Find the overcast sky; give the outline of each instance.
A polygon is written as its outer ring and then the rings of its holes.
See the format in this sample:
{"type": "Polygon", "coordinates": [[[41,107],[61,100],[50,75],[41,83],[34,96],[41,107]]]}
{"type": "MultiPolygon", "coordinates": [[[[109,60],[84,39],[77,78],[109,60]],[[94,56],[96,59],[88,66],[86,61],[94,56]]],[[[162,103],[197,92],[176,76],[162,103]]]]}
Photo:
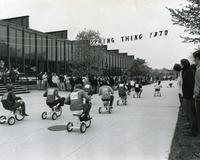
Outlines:
{"type": "Polygon", "coordinates": [[[79,31],[86,29],[98,30],[103,38],[109,38],[113,37],[115,39],[115,43],[109,44],[108,49],[119,49],[120,52],[126,52],[131,55],[135,55],[135,57],[144,58],[152,68],[172,68],[174,63],[178,63],[183,58],[189,58],[189,57],[196,47],[191,43],[183,43],[179,35],[184,35],[184,28],[177,26],[172,26],[171,17],[168,11],[165,7],[179,8],[186,4],[183,0],[55,0],[0,0],[0,19],[2,19],[26,15],[30,15],[30,28],[44,32],[58,30],[68,30],[69,35],[69,39],[73,40],[79,31]],[[135,41],[123,42],[121,40],[121,36],[128,36],[135,35],[138,34],[143,34],[143,39],[135,41]],[[151,32],[168,29],[169,31],[168,35],[159,37],[149,38],[149,33],[151,32]]]}

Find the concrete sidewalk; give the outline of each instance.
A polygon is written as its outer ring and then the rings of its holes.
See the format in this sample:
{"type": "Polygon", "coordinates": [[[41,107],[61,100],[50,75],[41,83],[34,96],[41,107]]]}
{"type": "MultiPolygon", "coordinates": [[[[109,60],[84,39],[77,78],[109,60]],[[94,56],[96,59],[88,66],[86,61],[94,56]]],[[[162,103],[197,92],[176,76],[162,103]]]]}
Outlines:
{"type": "MultiPolygon", "coordinates": [[[[93,108],[92,106],[91,115],[93,117],[91,126],[83,135],[78,131],[74,131],[69,133],[65,130],[57,131],[52,131],[48,130],[48,127],[59,125],[65,125],[73,118],[69,111],[69,107],[65,105],[63,108],[63,115],[55,121],[50,119],[44,120],[41,119],[41,113],[46,110],[48,111],[48,108],[45,103],[45,98],[42,97],[43,92],[35,91],[29,94],[21,95],[26,102],[27,106],[27,112],[31,115],[22,122],[18,122],[13,126],[9,126],[5,124],[0,126],[0,143],[1,147],[0,152],[0,159],[9,160],[36,160],[34,159],[43,160],[116,160],[167,160],[174,131],[177,119],[179,103],[176,88],[167,88],[168,82],[163,82],[162,97],[153,97],[154,91],[153,85],[143,87],[142,99],[132,98],[132,93],[128,98],[128,106],[116,106],[117,93],[115,93],[114,109],[112,114],[98,114],[98,107],[103,105],[99,96],[95,95],[92,100],[93,108]]],[[[65,97],[69,93],[60,93],[65,97]]],[[[0,106],[0,113],[5,112],[0,106]]]]}

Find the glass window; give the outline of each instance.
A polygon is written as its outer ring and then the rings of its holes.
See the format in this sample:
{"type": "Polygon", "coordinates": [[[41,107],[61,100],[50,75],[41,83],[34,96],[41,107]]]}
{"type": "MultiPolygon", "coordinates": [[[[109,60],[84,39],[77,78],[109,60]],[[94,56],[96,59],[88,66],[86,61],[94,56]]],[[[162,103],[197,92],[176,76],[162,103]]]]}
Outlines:
{"type": "Polygon", "coordinates": [[[38,66],[36,67],[38,67],[37,71],[39,71],[43,72],[43,69],[45,69],[41,66],[42,62],[42,36],[38,35],[37,36],[37,58],[38,66]]]}
{"type": "Polygon", "coordinates": [[[72,46],[71,42],[68,42],[68,50],[69,56],[69,60],[71,63],[73,59],[72,58],[72,46]]]}
{"type": "Polygon", "coordinates": [[[111,52],[111,68],[113,68],[113,54],[111,52]]]}
{"type": "Polygon", "coordinates": [[[27,32],[25,32],[24,35],[24,49],[25,63],[25,73],[27,73],[30,68],[30,34],[27,32]]]}
{"type": "Polygon", "coordinates": [[[48,40],[48,49],[47,47],[48,51],[47,50],[48,56],[47,54],[48,58],[48,62],[47,60],[48,66],[48,73],[50,71],[51,73],[52,69],[52,41],[49,37],[48,40]]]}
{"type": "Polygon", "coordinates": [[[116,59],[115,54],[113,54],[113,66],[115,69],[115,63],[116,59]]]}
{"type": "Polygon", "coordinates": [[[6,66],[8,66],[8,60],[7,62],[8,58],[7,43],[7,26],[0,25],[0,59],[4,60],[6,66]]]}
{"type": "Polygon", "coordinates": [[[74,43],[72,41],[71,45],[70,49],[71,47],[71,60],[73,64],[74,58],[74,43]]]}
{"type": "Polygon", "coordinates": [[[122,62],[122,56],[120,56],[120,65],[121,69],[123,69],[122,62]]]}
{"type": "Polygon", "coordinates": [[[61,42],[59,41],[57,41],[57,65],[58,63],[57,67],[58,65],[58,71],[62,70],[61,69],[61,64],[60,66],[61,60],[61,42]]]}
{"type": "Polygon", "coordinates": [[[64,74],[65,72],[65,61],[64,57],[65,59],[64,52],[64,42],[61,42],[61,47],[60,45],[61,49],[61,62],[60,66],[61,64],[60,69],[60,73],[64,74]]]}
{"type": "Polygon", "coordinates": [[[41,66],[43,69],[43,71],[47,71],[47,66],[46,68],[47,60],[46,46],[46,37],[42,37],[42,46],[41,59],[41,66]]]}
{"type": "Polygon", "coordinates": [[[41,36],[37,36],[37,54],[38,60],[41,59],[41,53],[42,41],[41,42],[42,37],[41,36]]]}
{"type": "Polygon", "coordinates": [[[16,50],[17,48],[16,53],[17,51],[16,56],[16,64],[17,66],[15,67],[18,67],[19,72],[23,72],[24,71],[23,68],[24,67],[23,64],[23,58],[22,49],[23,51],[22,44],[22,31],[21,30],[17,30],[16,35],[17,36],[16,39],[16,46],[17,44],[16,50]]]}
{"type": "Polygon", "coordinates": [[[113,54],[113,67],[115,67],[115,54],[113,54]]]}
{"type": "Polygon", "coordinates": [[[76,51],[77,55],[76,54],[77,58],[77,61],[80,63],[82,59],[81,57],[80,50],[80,46],[78,44],[77,47],[76,51]]]}
{"type": "Polygon", "coordinates": [[[70,42],[68,41],[67,40],[65,44],[65,48],[66,62],[67,60],[66,65],[66,72],[69,72],[70,68],[70,54],[71,56],[70,49],[70,42]]]}
{"type": "Polygon", "coordinates": [[[52,40],[52,59],[55,63],[56,59],[56,40],[52,40]]]}
{"type": "Polygon", "coordinates": [[[109,69],[110,65],[110,56],[109,55],[111,54],[107,53],[107,66],[109,69]]]}
{"type": "Polygon", "coordinates": [[[62,61],[66,60],[63,58],[65,57],[64,54],[64,42],[61,42],[61,61],[62,61]]]}
{"type": "Polygon", "coordinates": [[[30,70],[30,74],[34,74],[36,71],[36,53],[35,48],[36,50],[35,41],[35,34],[31,33],[30,36],[30,68],[31,66],[30,70]]]}
{"type": "Polygon", "coordinates": [[[69,45],[67,41],[65,43],[65,59],[68,63],[69,59],[69,45]]]}
{"type": "Polygon", "coordinates": [[[9,31],[9,47],[10,59],[11,67],[16,67],[16,30],[12,28],[10,28],[9,31]]]}
{"type": "Polygon", "coordinates": [[[52,61],[52,40],[50,39],[48,39],[48,61],[52,61]]]}
{"type": "Polygon", "coordinates": [[[52,63],[51,68],[52,66],[51,71],[52,72],[56,72],[56,66],[57,68],[56,63],[56,40],[52,39],[52,63]]]}
{"type": "Polygon", "coordinates": [[[77,48],[77,44],[75,42],[73,45],[73,60],[76,62],[78,62],[78,57],[77,48]]]}
{"type": "Polygon", "coordinates": [[[46,37],[42,37],[42,60],[45,61],[46,61],[46,56],[47,58],[46,53],[46,37]]]}
{"type": "Polygon", "coordinates": [[[79,48],[80,61],[83,62],[83,55],[86,54],[85,51],[83,43],[79,48]]]}
{"type": "Polygon", "coordinates": [[[57,41],[57,61],[60,62],[61,60],[61,45],[60,41],[57,41]]]}

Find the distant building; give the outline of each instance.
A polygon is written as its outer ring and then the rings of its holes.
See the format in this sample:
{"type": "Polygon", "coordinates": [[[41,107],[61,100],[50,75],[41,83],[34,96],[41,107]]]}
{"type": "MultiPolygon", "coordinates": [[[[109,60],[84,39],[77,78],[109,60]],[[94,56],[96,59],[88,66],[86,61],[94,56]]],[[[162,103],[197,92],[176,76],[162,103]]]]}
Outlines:
{"type": "Polygon", "coordinates": [[[83,62],[89,57],[93,63],[88,69],[88,72],[93,71],[92,75],[93,74],[104,74],[121,75],[131,66],[134,56],[128,56],[127,53],[121,53],[117,50],[107,50],[107,46],[91,46],[89,41],[68,40],[68,32],[67,30],[48,32],[45,33],[31,29],[29,27],[29,16],[21,16],[23,17],[18,17],[0,20],[0,59],[4,60],[8,68],[13,67],[18,67],[20,72],[24,72],[27,76],[34,75],[41,71],[53,72],[62,73],[70,73],[73,71],[75,64],[83,62]]]}

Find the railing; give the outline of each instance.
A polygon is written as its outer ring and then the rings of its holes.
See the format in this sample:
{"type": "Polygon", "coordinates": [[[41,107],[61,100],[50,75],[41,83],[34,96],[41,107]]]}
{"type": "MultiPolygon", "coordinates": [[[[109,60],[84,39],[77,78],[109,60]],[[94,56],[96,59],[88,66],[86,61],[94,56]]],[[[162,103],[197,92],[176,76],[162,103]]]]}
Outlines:
{"type": "Polygon", "coordinates": [[[35,77],[30,77],[24,74],[25,73],[20,73],[19,78],[17,81],[18,83],[22,85],[26,85],[26,86],[29,91],[30,87],[28,86],[32,85],[35,85],[36,83],[37,78],[35,77]]]}

